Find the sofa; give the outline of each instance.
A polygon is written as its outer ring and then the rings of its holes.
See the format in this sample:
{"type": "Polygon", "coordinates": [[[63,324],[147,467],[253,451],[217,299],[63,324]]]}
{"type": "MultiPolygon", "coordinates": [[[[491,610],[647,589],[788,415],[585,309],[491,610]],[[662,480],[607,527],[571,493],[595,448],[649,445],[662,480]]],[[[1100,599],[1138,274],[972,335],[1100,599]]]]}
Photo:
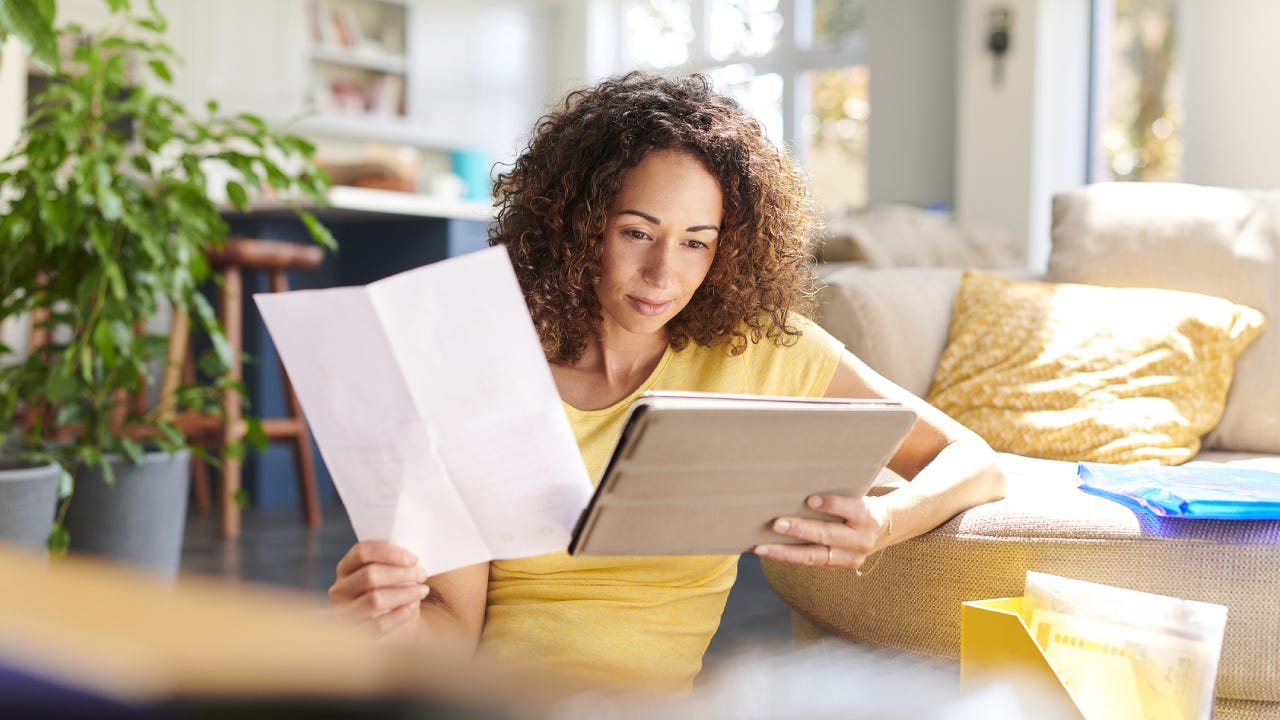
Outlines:
{"type": "MultiPolygon", "coordinates": [[[[837,638],[945,658],[959,658],[962,602],[1020,595],[1028,569],[1137,590],[1227,605],[1229,612],[1216,686],[1216,718],[1280,718],[1280,521],[1232,521],[1161,518],[1078,490],[1073,458],[1043,459],[1007,451],[999,456],[1010,482],[1007,498],[963,512],[932,532],[887,548],[865,573],[764,562],[765,578],[793,610],[797,640],[837,638]]],[[[1194,442],[1190,462],[1280,469],[1280,193],[1166,184],[1108,184],[1080,188],[1054,197],[1051,253],[1047,273],[1018,279],[1117,288],[1162,288],[1203,294],[1253,308],[1271,320],[1228,366],[1235,371],[1213,429],[1194,442]]],[[[827,275],[819,297],[819,322],[873,368],[917,395],[928,396],[951,338],[954,301],[964,276],[960,268],[845,268],[827,275]]]]}

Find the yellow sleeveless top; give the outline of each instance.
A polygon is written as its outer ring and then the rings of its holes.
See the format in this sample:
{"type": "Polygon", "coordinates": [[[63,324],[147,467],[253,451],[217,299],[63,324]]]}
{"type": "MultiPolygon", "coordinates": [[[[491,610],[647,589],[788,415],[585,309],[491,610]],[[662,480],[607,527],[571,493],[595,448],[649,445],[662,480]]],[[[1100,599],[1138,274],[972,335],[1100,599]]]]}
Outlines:
{"type": "MultiPolygon", "coordinates": [[[[480,650],[508,661],[554,670],[593,684],[665,692],[687,690],[701,667],[702,656],[717,628],[730,589],[736,577],[738,556],[576,557],[561,552],[516,560],[494,560],[490,565],[486,619],[480,650]]],[[[590,477],[597,483],[630,404],[646,390],[681,390],[791,396],[822,396],[833,377],[843,346],[811,321],[791,316],[803,334],[791,347],[778,347],[766,339],[750,345],[742,355],[730,356],[725,346],[708,348],[691,345],[678,353],[668,348],[650,377],[630,395],[611,407],[588,412],[564,405],[590,477]]]]}

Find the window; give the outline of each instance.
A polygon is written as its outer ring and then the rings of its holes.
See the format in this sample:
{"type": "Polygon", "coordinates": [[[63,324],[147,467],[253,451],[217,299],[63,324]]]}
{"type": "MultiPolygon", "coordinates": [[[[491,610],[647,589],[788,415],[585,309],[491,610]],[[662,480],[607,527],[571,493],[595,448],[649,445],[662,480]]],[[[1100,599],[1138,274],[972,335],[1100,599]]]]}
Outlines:
{"type": "Polygon", "coordinates": [[[870,116],[868,98],[869,72],[865,64],[865,41],[861,32],[864,0],[621,0],[623,45],[630,66],[677,73],[700,72],[708,75],[719,90],[736,99],[758,119],[772,141],[788,148],[809,171],[816,200],[830,214],[866,207],[867,144],[870,116]]]}
{"type": "Polygon", "coordinates": [[[1097,139],[1100,146],[1093,154],[1102,164],[1091,173],[1094,180],[1177,181],[1181,178],[1182,77],[1178,61],[1176,0],[1095,0],[1095,13],[1101,18],[1095,33],[1100,63],[1095,81],[1095,101],[1105,113],[1097,139]]]}

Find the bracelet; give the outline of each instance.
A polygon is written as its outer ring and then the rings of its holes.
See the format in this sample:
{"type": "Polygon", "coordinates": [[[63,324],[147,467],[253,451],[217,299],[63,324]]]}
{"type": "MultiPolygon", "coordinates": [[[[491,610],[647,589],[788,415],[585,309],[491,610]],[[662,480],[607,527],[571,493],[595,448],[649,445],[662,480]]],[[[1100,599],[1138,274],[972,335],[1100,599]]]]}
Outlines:
{"type": "Polygon", "coordinates": [[[878,562],[883,550],[889,546],[888,540],[892,537],[892,515],[886,508],[886,515],[885,532],[883,536],[885,543],[883,547],[878,551],[874,552],[872,556],[868,556],[868,560],[864,560],[863,566],[859,567],[855,572],[857,577],[862,577],[864,572],[869,573],[878,562]]]}

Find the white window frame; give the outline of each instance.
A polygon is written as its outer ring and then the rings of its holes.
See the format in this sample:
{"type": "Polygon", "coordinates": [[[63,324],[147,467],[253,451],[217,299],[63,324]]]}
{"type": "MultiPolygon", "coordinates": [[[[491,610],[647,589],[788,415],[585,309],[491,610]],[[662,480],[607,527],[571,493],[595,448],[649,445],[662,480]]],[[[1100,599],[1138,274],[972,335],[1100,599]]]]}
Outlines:
{"type": "MultiPolygon", "coordinates": [[[[805,145],[799,122],[809,111],[808,103],[809,91],[806,72],[867,64],[867,43],[865,29],[860,29],[834,41],[813,45],[811,36],[813,0],[778,0],[778,11],[783,17],[783,28],[778,38],[778,45],[766,55],[750,57],[734,54],[720,61],[710,55],[709,35],[712,0],[690,0],[694,36],[688,61],[680,66],[656,69],[661,72],[677,74],[700,73],[709,74],[718,68],[738,64],[750,64],[757,75],[778,73],[783,79],[782,113],[783,141],[800,163],[807,161],[803,154],[805,145]]],[[[631,40],[626,21],[626,12],[635,4],[644,0],[617,0],[618,28],[622,60],[626,67],[636,67],[631,50],[631,40]]]]}

